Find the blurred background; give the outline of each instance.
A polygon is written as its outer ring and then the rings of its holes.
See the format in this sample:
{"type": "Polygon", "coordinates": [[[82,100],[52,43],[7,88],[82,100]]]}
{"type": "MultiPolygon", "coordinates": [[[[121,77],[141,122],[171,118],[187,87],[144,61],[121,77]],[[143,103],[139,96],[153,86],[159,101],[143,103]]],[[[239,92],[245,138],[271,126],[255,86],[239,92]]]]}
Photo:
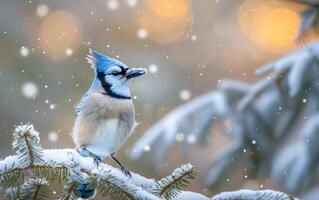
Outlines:
{"type": "MultiPolygon", "coordinates": [[[[74,118],[74,109],[82,95],[89,87],[94,73],[84,59],[89,48],[93,48],[109,56],[117,58],[132,67],[146,67],[150,71],[147,75],[133,83],[134,102],[137,113],[137,119],[140,124],[133,135],[119,153],[119,157],[129,169],[144,176],[158,178],[168,174],[181,164],[191,162],[198,173],[198,178],[191,185],[190,190],[212,195],[221,189],[205,189],[203,182],[215,152],[228,142],[216,131],[206,147],[195,146],[190,154],[182,159],[178,148],[170,150],[166,163],[155,168],[146,160],[135,162],[130,160],[127,155],[133,143],[153,124],[175,107],[201,94],[214,89],[221,79],[228,78],[251,82],[259,78],[254,74],[257,67],[273,60],[292,50],[303,46],[316,38],[316,34],[312,32],[299,44],[294,41],[300,21],[299,13],[307,7],[288,1],[266,0],[240,0],[236,1],[224,0],[199,1],[185,0],[96,0],[92,1],[80,0],[75,1],[15,0],[0,0],[0,151],[0,158],[12,153],[11,146],[12,131],[17,124],[28,122],[32,123],[40,133],[42,145],[46,148],[73,148],[71,135],[74,118]]],[[[273,187],[267,180],[262,183],[247,178],[245,182],[230,181],[222,190],[246,188],[256,189],[273,187]]]]}

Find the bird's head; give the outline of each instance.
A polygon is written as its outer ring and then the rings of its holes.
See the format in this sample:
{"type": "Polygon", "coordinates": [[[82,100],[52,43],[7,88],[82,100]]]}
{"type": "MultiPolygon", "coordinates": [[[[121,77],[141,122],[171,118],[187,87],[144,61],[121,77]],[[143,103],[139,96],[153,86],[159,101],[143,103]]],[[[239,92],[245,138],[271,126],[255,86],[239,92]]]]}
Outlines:
{"type": "Polygon", "coordinates": [[[99,87],[103,89],[103,93],[112,97],[122,99],[131,99],[130,92],[130,84],[131,80],[142,75],[146,73],[146,69],[142,68],[130,68],[126,65],[120,61],[109,57],[98,52],[92,49],[89,49],[89,53],[87,57],[88,62],[95,71],[96,75],[93,85],[95,88],[99,87]]]}

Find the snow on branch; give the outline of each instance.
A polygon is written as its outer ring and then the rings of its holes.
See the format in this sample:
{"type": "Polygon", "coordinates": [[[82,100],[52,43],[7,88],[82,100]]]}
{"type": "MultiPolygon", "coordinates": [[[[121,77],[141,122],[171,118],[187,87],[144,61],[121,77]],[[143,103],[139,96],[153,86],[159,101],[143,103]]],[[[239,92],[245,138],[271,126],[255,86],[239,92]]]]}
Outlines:
{"type": "MultiPolygon", "coordinates": [[[[14,134],[13,146],[16,151],[16,155],[9,156],[0,161],[0,187],[3,192],[5,197],[9,199],[35,199],[44,200],[49,198],[52,193],[50,186],[53,182],[65,183],[59,195],[59,199],[64,200],[70,200],[74,199],[72,192],[78,181],[89,180],[97,186],[101,195],[108,196],[112,199],[119,200],[158,200],[162,199],[179,200],[195,199],[200,200],[209,200],[210,198],[197,193],[182,190],[186,188],[191,180],[195,178],[194,168],[191,164],[183,165],[179,168],[175,169],[172,174],[157,181],[153,179],[149,179],[132,172],[132,178],[127,177],[118,169],[103,163],[97,166],[92,158],[86,158],[82,157],[73,149],[48,150],[41,147],[39,143],[40,140],[38,132],[34,129],[32,125],[27,124],[16,127],[14,134]]],[[[241,190],[239,193],[233,192],[228,198],[233,195],[242,194],[241,190]]],[[[273,198],[282,200],[286,198],[273,198]]]]}
{"type": "Polygon", "coordinates": [[[262,190],[258,191],[244,190],[238,190],[240,191],[228,192],[224,192],[213,197],[212,200],[250,200],[254,199],[263,200],[297,200],[297,198],[290,196],[281,192],[274,191],[270,190],[262,190]]]}
{"type": "Polygon", "coordinates": [[[190,180],[194,178],[194,169],[190,164],[184,165],[177,169],[169,176],[158,181],[146,178],[132,172],[132,179],[126,176],[118,169],[102,163],[97,167],[92,158],[80,156],[74,149],[66,149],[52,150],[43,149],[39,143],[40,140],[39,135],[32,125],[25,125],[17,126],[14,133],[13,146],[16,151],[16,155],[9,156],[0,161],[0,188],[4,191],[6,196],[10,198],[35,199],[48,199],[48,186],[52,183],[58,181],[58,183],[64,182],[64,186],[60,196],[61,199],[73,199],[72,192],[77,181],[81,179],[87,180],[91,180],[96,183],[102,195],[109,196],[113,199],[137,199],[141,200],[146,199],[148,200],[171,199],[177,198],[180,194],[186,195],[181,190],[187,186],[190,180]]]}
{"type": "Polygon", "coordinates": [[[195,178],[195,175],[193,171],[193,166],[189,164],[187,165],[183,165],[179,168],[174,170],[172,174],[170,176],[163,178],[156,183],[156,188],[155,192],[160,196],[165,198],[166,199],[170,199],[174,197],[178,196],[181,190],[187,187],[190,181],[191,180],[195,178]]]}
{"type": "MultiPolygon", "coordinates": [[[[215,159],[213,168],[206,180],[209,186],[213,186],[219,182],[225,173],[233,173],[232,166],[240,166],[234,162],[243,163],[248,172],[257,176],[268,176],[270,173],[268,169],[276,165],[278,161],[271,156],[282,151],[282,144],[289,140],[289,136],[296,133],[296,129],[301,133],[309,133],[309,130],[300,128],[299,121],[305,118],[304,116],[311,116],[319,111],[319,42],[315,42],[283,57],[272,63],[260,67],[256,73],[265,76],[253,84],[227,80],[221,81],[216,90],[207,93],[195,98],[173,110],[150,128],[133,146],[130,156],[133,160],[140,159],[144,153],[148,152],[149,146],[156,153],[155,162],[162,162],[169,148],[176,143],[180,143],[183,149],[196,143],[204,144],[212,126],[217,123],[221,124],[224,135],[237,142],[223,149],[223,153],[215,159]]],[[[317,154],[319,148],[310,142],[298,158],[305,159],[304,153],[311,152],[311,162],[305,161],[302,165],[313,166],[313,160],[317,154]]],[[[290,191],[296,192],[299,185],[297,180],[294,185],[290,191]]],[[[305,173],[307,167],[297,168],[305,173]]],[[[313,170],[318,169],[314,166],[313,170]]],[[[305,181],[304,185],[309,184],[305,181]]]]}
{"type": "MultiPolygon", "coordinates": [[[[130,154],[131,158],[135,160],[140,158],[143,153],[146,146],[152,145],[156,142],[163,150],[169,148],[176,140],[188,144],[194,143],[196,139],[200,138],[204,140],[203,134],[208,131],[211,127],[211,122],[217,119],[218,116],[222,116],[229,111],[228,105],[226,104],[226,100],[223,94],[219,92],[212,92],[201,96],[177,108],[171,112],[157,123],[149,130],[145,134],[144,136],[135,143],[130,154]],[[204,120],[195,120],[197,119],[206,119],[204,120]],[[182,133],[182,136],[177,134],[182,133]]],[[[161,153],[163,154],[159,154],[157,158],[160,163],[163,159],[162,155],[166,152],[161,153]]]]}
{"type": "Polygon", "coordinates": [[[319,137],[318,133],[319,129],[319,114],[317,113],[309,117],[308,121],[303,125],[301,133],[300,138],[301,139],[286,147],[277,157],[275,162],[276,164],[273,168],[272,173],[272,177],[283,184],[287,191],[303,191],[308,184],[316,182],[317,178],[316,174],[317,172],[317,166],[319,166],[318,155],[319,157],[319,148],[318,150],[319,142],[319,137]],[[286,175],[288,170],[291,176],[286,175]]]}

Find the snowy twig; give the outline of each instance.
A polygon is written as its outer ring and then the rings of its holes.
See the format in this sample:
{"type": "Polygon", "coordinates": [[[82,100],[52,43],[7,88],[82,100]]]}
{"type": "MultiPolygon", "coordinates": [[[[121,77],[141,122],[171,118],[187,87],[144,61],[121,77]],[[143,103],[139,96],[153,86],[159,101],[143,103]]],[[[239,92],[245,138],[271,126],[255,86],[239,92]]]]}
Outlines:
{"type": "MultiPolygon", "coordinates": [[[[161,161],[170,146],[177,142],[188,145],[204,140],[209,133],[209,129],[214,122],[223,122],[226,126],[225,133],[237,142],[235,149],[229,148],[224,156],[218,158],[213,169],[208,177],[207,181],[211,186],[220,181],[222,174],[230,169],[234,161],[244,161],[245,169],[250,169],[253,174],[269,175],[269,167],[276,163],[271,155],[281,150],[281,146],[298,127],[298,121],[304,111],[310,114],[318,111],[319,107],[319,87],[318,81],[319,71],[318,67],[319,61],[319,42],[315,42],[285,56],[270,64],[263,66],[257,70],[257,74],[266,76],[255,83],[250,85],[240,82],[226,80],[221,82],[216,90],[202,95],[180,106],[172,111],[147,131],[134,145],[131,151],[131,159],[138,160],[149,148],[156,149],[157,154],[154,158],[161,161]]],[[[317,152],[315,146],[311,146],[311,152],[317,152]]],[[[288,191],[295,191],[299,184],[294,184],[294,189],[288,191]]]]}
{"type": "Polygon", "coordinates": [[[213,197],[211,200],[251,200],[255,199],[262,200],[297,200],[297,198],[290,196],[281,192],[280,192],[269,190],[251,191],[253,190],[238,190],[240,191],[228,192],[224,192],[213,197]]]}
{"type": "Polygon", "coordinates": [[[45,199],[46,193],[42,186],[50,184],[47,179],[53,180],[52,174],[43,172],[37,174],[37,170],[65,170],[69,172],[69,176],[67,173],[58,173],[58,176],[63,176],[65,180],[67,175],[71,178],[65,183],[64,190],[62,194],[62,199],[70,199],[72,190],[74,189],[74,182],[76,182],[78,177],[85,179],[95,179],[102,190],[102,194],[113,195],[118,199],[119,195],[131,200],[138,199],[158,200],[163,198],[168,199],[174,199],[174,197],[178,197],[182,189],[186,187],[189,180],[194,178],[193,166],[189,165],[184,165],[177,169],[169,176],[158,181],[146,178],[132,172],[132,179],[126,176],[118,169],[103,163],[97,166],[92,158],[80,156],[76,150],[72,149],[62,149],[58,150],[54,149],[48,150],[41,147],[39,143],[39,135],[32,125],[27,124],[19,126],[15,129],[13,146],[18,155],[9,156],[0,161],[0,186],[7,187],[6,192],[7,195],[23,197],[27,195],[41,199],[45,199]],[[38,176],[47,178],[45,179],[34,179],[24,178],[24,176],[31,176],[38,176]],[[20,182],[17,187],[12,187],[15,181],[20,182]],[[5,182],[9,183],[10,179],[12,184],[4,184],[5,182]],[[25,180],[18,180],[20,178],[25,180]]]}

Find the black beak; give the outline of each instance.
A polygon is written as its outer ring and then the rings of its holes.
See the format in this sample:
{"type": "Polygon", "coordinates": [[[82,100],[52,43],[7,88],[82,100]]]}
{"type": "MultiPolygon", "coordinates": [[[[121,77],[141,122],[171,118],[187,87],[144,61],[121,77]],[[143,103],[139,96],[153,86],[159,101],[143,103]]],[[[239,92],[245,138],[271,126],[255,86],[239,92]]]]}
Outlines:
{"type": "Polygon", "coordinates": [[[133,78],[138,77],[146,73],[148,71],[144,68],[130,68],[127,72],[125,76],[126,76],[127,79],[129,79],[133,78]]]}

